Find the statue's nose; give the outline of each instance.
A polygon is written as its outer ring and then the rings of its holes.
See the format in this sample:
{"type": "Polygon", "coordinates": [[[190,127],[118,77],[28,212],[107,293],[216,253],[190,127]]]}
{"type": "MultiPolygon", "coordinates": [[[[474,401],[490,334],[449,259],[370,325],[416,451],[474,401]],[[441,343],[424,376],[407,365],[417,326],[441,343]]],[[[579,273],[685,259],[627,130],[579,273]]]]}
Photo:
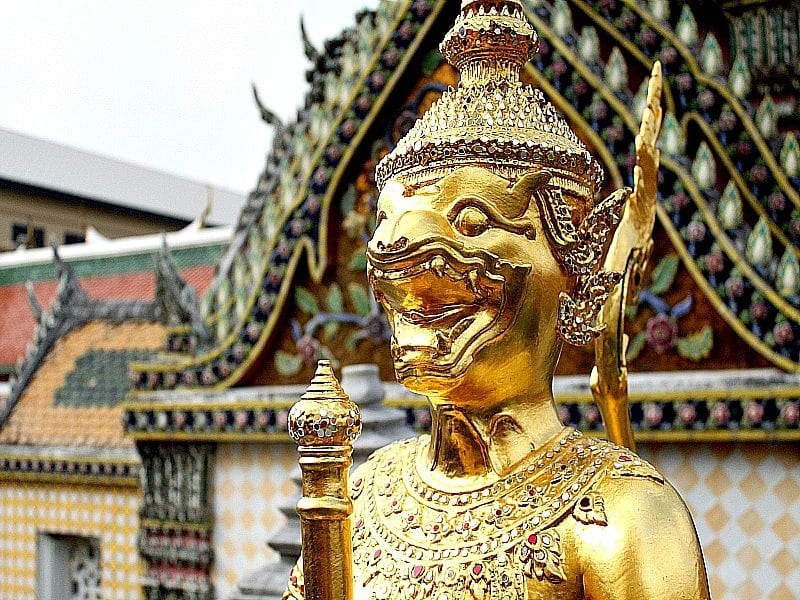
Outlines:
{"type": "Polygon", "coordinates": [[[400,251],[410,244],[417,243],[430,238],[438,238],[453,239],[454,231],[448,220],[438,212],[430,210],[411,210],[405,212],[393,219],[385,218],[381,220],[370,242],[370,248],[374,251],[384,252],[389,251],[400,251]]]}

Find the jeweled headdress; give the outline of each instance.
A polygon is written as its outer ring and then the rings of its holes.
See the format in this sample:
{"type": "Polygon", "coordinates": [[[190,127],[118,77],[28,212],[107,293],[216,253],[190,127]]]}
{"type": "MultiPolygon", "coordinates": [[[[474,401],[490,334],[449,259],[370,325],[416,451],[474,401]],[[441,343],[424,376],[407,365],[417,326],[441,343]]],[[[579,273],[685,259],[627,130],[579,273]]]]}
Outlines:
{"type": "Polygon", "coordinates": [[[440,47],[442,54],[460,73],[460,81],[456,89],[447,90],[378,166],[376,176],[379,189],[391,178],[398,177],[405,183],[416,185],[435,181],[455,168],[466,165],[483,166],[509,179],[515,179],[531,169],[544,168],[552,174],[551,183],[561,188],[573,201],[591,203],[602,182],[602,169],[561,116],[538,89],[533,88],[520,80],[521,69],[538,49],[538,36],[524,15],[521,4],[515,0],[464,0],[455,24],[445,37],[440,47]]]}

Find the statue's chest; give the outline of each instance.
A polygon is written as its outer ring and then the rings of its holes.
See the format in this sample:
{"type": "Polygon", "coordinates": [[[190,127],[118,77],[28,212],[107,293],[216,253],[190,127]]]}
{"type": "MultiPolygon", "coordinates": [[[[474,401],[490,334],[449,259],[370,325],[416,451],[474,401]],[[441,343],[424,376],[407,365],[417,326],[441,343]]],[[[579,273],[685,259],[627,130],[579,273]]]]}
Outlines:
{"type": "Polygon", "coordinates": [[[360,598],[433,598],[437,600],[474,599],[580,598],[580,579],[571,546],[572,523],[603,526],[607,524],[602,497],[592,490],[607,462],[608,447],[579,444],[569,436],[562,439],[530,465],[493,485],[465,494],[447,494],[428,487],[418,478],[413,461],[415,442],[396,446],[372,460],[363,478],[355,478],[352,491],[356,504],[353,532],[356,596],[360,598]]]}
{"type": "Polygon", "coordinates": [[[361,600],[405,598],[418,599],[455,600],[468,599],[531,600],[565,598],[579,598],[580,581],[575,567],[567,557],[557,528],[552,528],[543,533],[517,539],[510,544],[495,544],[493,540],[484,541],[480,547],[454,551],[455,540],[450,539],[461,537],[451,532],[443,537],[440,545],[422,550],[401,543],[394,547],[386,545],[384,540],[372,533],[364,535],[356,533],[354,554],[356,598],[361,600]]]}

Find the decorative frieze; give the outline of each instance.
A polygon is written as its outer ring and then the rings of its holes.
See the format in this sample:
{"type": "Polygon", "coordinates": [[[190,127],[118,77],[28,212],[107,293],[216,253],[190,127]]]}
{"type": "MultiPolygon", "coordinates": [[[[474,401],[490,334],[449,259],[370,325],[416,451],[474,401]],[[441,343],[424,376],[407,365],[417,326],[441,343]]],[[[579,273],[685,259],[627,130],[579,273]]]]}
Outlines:
{"type": "Polygon", "coordinates": [[[211,600],[213,596],[211,569],[213,558],[211,534],[213,526],[212,497],[210,486],[210,477],[214,455],[214,445],[201,443],[179,444],[140,443],[138,448],[142,459],[143,504],[141,511],[141,527],[139,535],[139,552],[144,566],[143,585],[144,596],[149,600],[169,597],[178,600],[211,600]]]}

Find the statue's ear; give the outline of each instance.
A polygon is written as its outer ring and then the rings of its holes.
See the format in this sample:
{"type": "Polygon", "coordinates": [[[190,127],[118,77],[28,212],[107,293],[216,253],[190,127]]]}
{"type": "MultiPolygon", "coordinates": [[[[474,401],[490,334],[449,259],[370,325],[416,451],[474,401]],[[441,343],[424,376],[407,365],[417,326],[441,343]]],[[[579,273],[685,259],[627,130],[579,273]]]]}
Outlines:
{"type": "Polygon", "coordinates": [[[537,191],[543,190],[552,177],[549,171],[537,170],[535,171],[530,171],[517,180],[508,190],[508,195],[514,199],[514,211],[513,218],[518,218],[527,211],[533,196],[537,191]]]}
{"type": "Polygon", "coordinates": [[[596,204],[581,224],[578,230],[578,237],[583,243],[587,254],[583,264],[595,264],[594,270],[598,270],[604,263],[609,244],[620,222],[625,205],[631,193],[630,187],[617,190],[596,204]]]}

